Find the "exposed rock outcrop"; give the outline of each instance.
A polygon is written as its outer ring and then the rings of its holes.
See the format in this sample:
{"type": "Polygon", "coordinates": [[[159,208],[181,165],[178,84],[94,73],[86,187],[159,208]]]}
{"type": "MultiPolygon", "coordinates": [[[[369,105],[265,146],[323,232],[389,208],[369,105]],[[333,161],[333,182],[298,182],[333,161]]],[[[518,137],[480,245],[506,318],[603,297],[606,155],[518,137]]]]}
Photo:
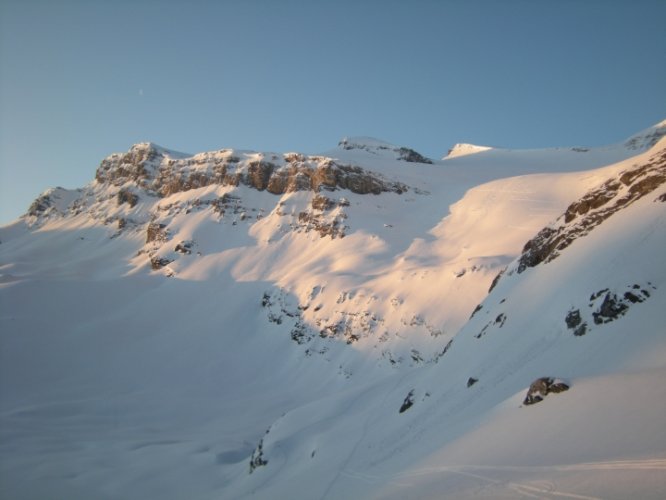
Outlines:
{"type": "Polygon", "coordinates": [[[155,242],[164,242],[168,240],[168,232],[165,224],[157,223],[150,223],[147,228],[146,233],[146,243],[155,242]]]}
{"type": "Polygon", "coordinates": [[[139,199],[139,196],[127,189],[120,189],[117,194],[117,203],[119,206],[126,203],[132,208],[136,205],[139,199]]]}
{"type": "Polygon", "coordinates": [[[431,165],[433,161],[410,148],[400,147],[375,139],[366,137],[356,137],[354,138],[343,138],[337,145],[344,150],[363,150],[375,154],[389,154],[399,160],[407,162],[422,163],[431,165]]]}
{"type": "Polygon", "coordinates": [[[53,206],[53,200],[50,194],[45,193],[36,198],[32,203],[28,209],[27,215],[32,216],[38,216],[42,214],[46,211],[53,206]]]}
{"type": "Polygon", "coordinates": [[[530,385],[523,403],[525,405],[531,405],[542,401],[548,394],[564,392],[570,388],[570,385],[561,380],[550,377],[543,377],[536,380],[530,385]]]}
{"type": "Polygon", "coordinates": [[[587,328],[587,323],[582,320],[581,314],[579,308],[574,310],[570,310],[565,318],[565,322],[567,326],[567,328],[573,330],[573,334],[576,336],[582,336],[586,334],[587,328]]]}
{"type": "Polygon", "coordinates": [[[180,253],[184,255],[188,255],[191,254],[194,243],[194,242],[189,240],[187,241],[182,241],[178,243],[174,249],[174,251],[180,253]]]}
{"type": "Polygon", "coordinates": [[[414,391],[413,389],[409,391],[409,392],[405,398],[399,410],[399,413],[403,413],[413,406],[414,402],[414,391]]]}
{"type": "Polygon", "coordinates": [[[52,214],[63,214],[67,212],[69,206],[74,203],[81,193],[81,190],[70,190],[59,187],[47,189],[33,201],[28,210],[26,215],[30,217],[47,217],[52,214]]]}
{"type": "Polygon", "coordinates": [[[156,270],[157,270],[161,269],[166,266],[172,262],[173,261],[164,257],[154,256],[150,258],[151,268],[151,269],[156,270]]]}
{"type": "Polygon", "coordinates": [[[642,285],[636,284],[628,285],[622,290],[612,290],[605,288],[592,293],[589,297],[588,308],[573,308],[568,311],[565,317],[565,322],[567,329],[571,330],[575,336],[583,336],[596,326],[600,326],[616,320],[628,313],[632,306],[643,302],[651,297],[651,290],[657,289],[650,283],[642,285]]]}
{"type": "Polygon", "coordinates": [[[554,225],[546,227],[525,245],[517,267],[518,274],[530,267],[549,262],[558,257],[562,251],[577,239],[587,234],[611,216],[666,183],[666,151],[661,151],[650,158],[648,162],[621,173],[615,178],[609,180],[570,205],[554,225]]]}
{"type": "Polygon", "coordinates": [[[666,136],[666,119],[650,128],[638,133],[627,140],[624,144],[625,147],[632,150],[636,150],[647,149],[655,145],[662,137],[666,136]]]}
{"type": "MultiPolygon", "coordinates": [[[[339,163],[331,158],[290,153],[283,155],[267,155],[260,153],[245,153],[241,158],[228,149],[188,156],[166,150],[150,143],[134,145],[127,153],[111,155],[102,161],[96,173],[96,182],[121,186],[131,182],[144,189],[163,197],[176,193],[210,185],[235,186],[242,184],[261,191],[265,190],[273,194],[310,190],[316,192],[326,190],[347,189],[358,194],[378,194],[384,192],[402,193],[408,189],[404,184],[388,180],[378,174],[367,171],[358,166],[339,163]]],[[[398,153],[408,161],[428,160],[408,148],[400,148],[398,153]]]]}
{"type": "Polygon", "coordinates": [[[261,439],[250,457],[249,470],[250,475],[256,468],[266,466],[269,462],[264,458],[263,449],[263,439],[261,439]]]}
{"type": "Polygon", "coordinates": [[[305,211],[298,214],[298,225],[306,231],[304,232],[315,231],[322,237],[330,236],[332,239],[339,238],[343,238],[345,235],[345,226],[344,221],[345,215],[341,214],[332,217],[328,217],[324,214],[317,214],[305,211]]]}
{"type": "Polygon", "coordinates": [[[96,175],[96,180],[101,183],[121,185],[130,180],[140,185],[145,186],[146,181],[150,178],[158,163],[164,158],[164,154],[162,150],[150,142],[133,145],[127,153],[118,153],[111,155],[103,160],[97,170],[96,175]]]}

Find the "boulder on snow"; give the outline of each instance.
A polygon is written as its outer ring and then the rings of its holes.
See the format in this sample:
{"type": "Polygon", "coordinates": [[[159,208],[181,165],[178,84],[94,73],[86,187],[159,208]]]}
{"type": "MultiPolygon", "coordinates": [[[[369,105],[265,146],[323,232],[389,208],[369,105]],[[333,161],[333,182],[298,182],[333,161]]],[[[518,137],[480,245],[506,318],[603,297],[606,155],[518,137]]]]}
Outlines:
{"type": "Polygon", "coordinates": [[[399,410],[399,413],[403,413],[413,406],[414,402],[414,389],[411,389],[405,398],[399,410]]]}
{"type": "Polygon", "coordinates": [[[150,258],[151,268],[154,270],[158,270],[166,266],[172,262],[172,260],[170,260],[164,257],[154,256],[150,258]]]}
{"type": "Polygon", "coordinates": [[[565,321],[567,328],[573,330],[574,336],[582,336],[586,334],[587,328],[587,323],[582,320],[581,314],[579,309],[572,309],[566,314],[565,321]]]}
{"type": "Polygon", "coordinates": [[[569,389],[569,385],[560,379],[549,377],[543,377],[534,381],[530,386],[523,402],[524,405],[531,405],[539,402],[543,400],[545,396],[551,393],[558,393],[563,392],[569,389]]]}
{"type": "Polygon", "coordinates": [[[192,248],[194,246],[194,242],[189,240],[185,241],[182,241],[177,244],[174,250],[175,251],[182,254],[187,255],[191,254],[192,248]]]}

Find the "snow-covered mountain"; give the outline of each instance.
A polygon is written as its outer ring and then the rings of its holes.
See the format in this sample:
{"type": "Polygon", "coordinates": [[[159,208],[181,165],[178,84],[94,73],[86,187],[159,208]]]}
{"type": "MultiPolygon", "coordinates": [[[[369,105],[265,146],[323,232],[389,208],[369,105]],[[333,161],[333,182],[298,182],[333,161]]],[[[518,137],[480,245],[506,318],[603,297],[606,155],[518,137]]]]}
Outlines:
{"type": "Polygon", "coordinates": [[[344,138],[334,150],[317,155],[224,150],[188,155],[145,142],[103,159],[92,182],[76,191],[56,187],[40,195],[22,218],[0,230],[0,496],[10,498],[558,498],[663,498],[666,491],[666,315],[666,138],[666,120],[619,144],[598,148],[573,147],[523,151],[458,144],[441,161],[371,138],[344,138]]]}

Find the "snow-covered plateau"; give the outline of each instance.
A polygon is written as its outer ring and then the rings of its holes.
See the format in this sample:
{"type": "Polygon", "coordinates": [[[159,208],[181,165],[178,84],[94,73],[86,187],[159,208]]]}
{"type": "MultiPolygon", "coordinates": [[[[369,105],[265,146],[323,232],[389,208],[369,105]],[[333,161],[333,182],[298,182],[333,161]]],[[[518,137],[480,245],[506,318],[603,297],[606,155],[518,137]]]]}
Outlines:
{"type": "Polygon", "coordinates": [[[145,142],[102,160],[93,181],[79,189],[52,188],[39,196],[20,220],[0,228],[0,497],[10,499],[363,499],[666,498],[666,120],[611,147],[513,150],[458,144],[441,161],[427,158],[412,149],[369,138],[344,138],[336,149],[317,155],[224,150],[188,155],[145,142]]]}

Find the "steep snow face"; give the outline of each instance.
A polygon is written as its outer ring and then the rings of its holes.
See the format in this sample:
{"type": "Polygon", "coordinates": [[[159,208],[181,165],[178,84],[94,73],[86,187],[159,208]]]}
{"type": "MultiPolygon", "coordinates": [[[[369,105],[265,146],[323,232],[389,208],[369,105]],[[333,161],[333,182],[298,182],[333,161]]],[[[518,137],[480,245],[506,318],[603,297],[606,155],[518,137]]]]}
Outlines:
{"type": "Polygon", "coordinates": [[[564,214],[555,224],[545,228],[526,244],[516,270],[521,272],[542,262],[549,262],[558,256],[561,251],[578,239],[591,231],[610,217],[645,196],[649,195],[666,183],[666,153],[662,147],[660,151],[644,159],[641,163],[623,171],[569,206],[564,214]]]}
{"type": "MultiPolygon", "coordinates": [[[[232,491],[240,496],[251,491],[262,498],[289,493],[289,485],[305,470],[314,476],[302,498],[376,497],[477,498],[481,488],[487,498],[512,498],[522,495],[544,495],[591,498],[623,498],[638,492],[642,497],[658,498],[666,485],[666,433],[663,428],[664,390],[654,388],[666,374],[666,340],[663,334],[666,274],[661,250],[666,242],[666,184],[662,181],[649,193],[629,203],[562,251],[559,258],[520,273],[508,273],[485,299],[471,320],[455,335],[437,364],[390,378],[367,389],[360,388],[343,403],[334,399],[317,404],[320,414],[310,405],[296,409],[276,421],[262,440],[262,458],[267,464],[253,473],[259,477],[235,481],[232,491]],[[571,390],[550,396],[534,407],[521,406],[531,382],[544,376],[562,377],[571,390]],[[347,439],[349,446],[326,461],[316,457],[339,447],[347,439]],[[281,479],[262,482],[275,474],[281,479]],[[323,471],[330,466],[336,473],[323,471]]],[[[658,154],[654,151],[596,173],[587,180],[594,193],[601,179],[630,176],[663,154],[663,143],[658,154]]]]}
{"type": "Polygon", "coordinates": [[[379,141],[347,139],[347,145],[320,156],[223,150],[187,156],[147,143],[103,160],[94,182],[76,191],[56,189],[41,196],[25,217],[0,231],[0,456],[0,492],[7,497],[212,498],[402,498],[406,496],[461,498],[542,495],[589,497],[661,496],[666,469],[665,400],[659,382],[666,373],[663,327],[666,273],[661,255],[665,242],[664,140],[640,152],[621,145],[584,151],[571,148],[525,151],[497,150],[407,165],[398,148],[379,141]],[[526,246],[545,226],[571,236],[554,259],[544,259],[517,272],[526,246]],[[560,378],[571,389],[522,408],[529,384],[544,377],[560,378]],[[598,221],[595,215],[613,206],[618,208],[598,221]],[[494,278],[507,267],[489,294],[494,278]]]}

